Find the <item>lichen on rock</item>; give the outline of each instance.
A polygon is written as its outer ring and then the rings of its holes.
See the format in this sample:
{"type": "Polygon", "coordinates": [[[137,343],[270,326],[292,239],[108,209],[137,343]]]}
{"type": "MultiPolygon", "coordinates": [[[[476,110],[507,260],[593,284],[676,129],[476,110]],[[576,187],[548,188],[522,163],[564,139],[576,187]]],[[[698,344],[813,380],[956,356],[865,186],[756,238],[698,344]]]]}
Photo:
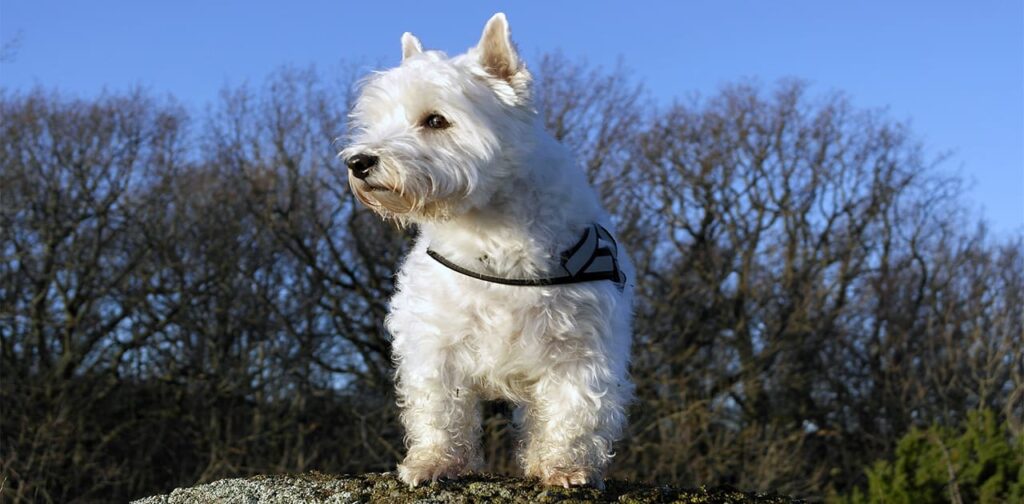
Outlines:
{"type": "Polygon", "coordinates": [[[416,503],[431,504],[480,503],[606,503],[611,502],[627,504],[666,503],[791,503],[803,501],[782,496],[742,492],[728,487],[716,488],[680,489],[670,486],[620,481],[607,481],[607,489],[577,488],[569,489],[545,487],[530,479],[483,475],[476,475],[450,481],[441,481],[411,489],[396,478],[393,473],[370,473],[353,476],[336,476],[315,472],[294,475],[274,475],[222,480],[189,488],[179,488],[168,494],[136,500],[134,504],[203,504],[226,503],[252,504],[317,503],[343,504],[354,503],[416,503]]]}

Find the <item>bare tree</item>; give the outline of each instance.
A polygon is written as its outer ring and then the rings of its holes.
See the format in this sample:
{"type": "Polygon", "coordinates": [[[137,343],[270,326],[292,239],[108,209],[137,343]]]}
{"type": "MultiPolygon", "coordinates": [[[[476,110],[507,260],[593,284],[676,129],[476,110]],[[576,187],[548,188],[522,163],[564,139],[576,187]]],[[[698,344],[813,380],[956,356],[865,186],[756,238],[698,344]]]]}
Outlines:
{"type": "Polygon", "coordinates": [[[645,237],[650,255],[643,258],[636,371],[643,401],[634,422],[635,437],[622,464],[632,475],[695,482],[717,481],[811,496],[858,481],[863,466],[888,449],[912,425],[939,419],[955,424],[973,407],[1007,408],[1007,392],[1020,384],[1021,325],[1013,310],[999,301],[1021,295],[1017,281],[995,281],[995,270],[969,271],[1001,256],[1004,265],[1021,260],[1008,251],[988,248],[983,231],[969,239],[957,231],[956,181],[938,177],[905,127],[876,112],[854,110],[843,96],[810,99],[801,82],[782,83],[769,97],[750,84],[729,87],[709,101],[671,107],[638,139],[633,172],[644,188],[634,206],[649,212],[628,235],[645,237]],[[983,302],[987,308],[953,314],[947,310],[966,309],[983,302]],[[988,284],[955,285],[973,278],[988,278],[988,284]]]}
{"type": "Polygon", "coordinates": [[[125,345],[139,344],[153,334],[133,330],[133,318],[146,299],[138,293],[134,276],[153,251],[139,241],[139,220],[133,212],[135,194],[149,178],[172,163],[180,146],[183,113],[174,105],[158,105],[138,92],[120,96],[104,96],[90,102],[64,99],[38,91],[25,95],[2,95],[0,114],[4,117],[0,150],[2,211],[0,215],[2,318],[0,351],[3,361],[3,467],[13,484],[14,497],[63,500],[69,496],[61,490],[71,488],[86,492],[107,485],[128,462],[111,458],[116,430],[104,432],[78,412],[102,409],[120,385],[115,371],[125,345]]]}

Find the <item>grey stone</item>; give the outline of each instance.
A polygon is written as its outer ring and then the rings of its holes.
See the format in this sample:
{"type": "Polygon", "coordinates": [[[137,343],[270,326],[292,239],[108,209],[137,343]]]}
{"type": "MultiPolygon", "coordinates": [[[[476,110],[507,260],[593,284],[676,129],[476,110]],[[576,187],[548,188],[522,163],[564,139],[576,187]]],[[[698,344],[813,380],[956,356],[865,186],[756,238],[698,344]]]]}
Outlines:
{"type": "Polygon", "coordinates": [[[425,504],[550,502],[569,503],[616,503],[629,504],[662,503],[790,503],[803,501],[782,496],[742,492],[728,487],[718,488],[679,489],[671,486],[608,480],[606,489],[578,488],[568,489],[543,487],[533,480],[521,478],[477,475],[450,481],[440,481],[411,489],[397,480],[393,473],[370,473],[359,475],[339,476],[310,472],[296,475],[274,475],[222,480],[189,488],[179,488],[166,495],[155,496],[133,501],[137,504],[272,504],[313,503],[338,504],[361,503],[421,503],[425,504]]]}

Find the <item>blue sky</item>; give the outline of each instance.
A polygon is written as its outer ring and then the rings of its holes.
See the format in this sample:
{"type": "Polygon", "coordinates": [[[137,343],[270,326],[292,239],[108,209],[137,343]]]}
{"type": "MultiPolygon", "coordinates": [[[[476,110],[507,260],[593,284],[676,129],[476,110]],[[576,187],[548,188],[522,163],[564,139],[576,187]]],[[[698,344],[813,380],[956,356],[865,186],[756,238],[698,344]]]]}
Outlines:
{"type": "Polygon", "coordinates": [[[426,46],[456,53],[475,43],[485,20],[499,9],[508,14],[516,41],[527,58],[552,49],[598,64],[613,64],[620,57],[659,102],[696,93],[711,94],[723,83],[753,77],[769,85],[783,76],[808,79],[817,91],[843,90],[861,107],[888,107],[893,118],[910,121],[930,153],[953,152],[943,169],[961,175],[971,183],[964,201],[987,218],[1000,236],[1024,230],[1024,1],[814,1],[516,2],[254,1],[88,1],[0,0],[0,41],[21,37],[16,57],[0,66],[0,85],[21,90],[37,84],[88,97],[105,88],[116,90],[142,85],[157,93],[170,93],[200,111],[226,83],[257,82],[281,64],[332,66],[342,59],[367,62],[398,62],[400,34],[408,30],[418,35],[426,46]]]}

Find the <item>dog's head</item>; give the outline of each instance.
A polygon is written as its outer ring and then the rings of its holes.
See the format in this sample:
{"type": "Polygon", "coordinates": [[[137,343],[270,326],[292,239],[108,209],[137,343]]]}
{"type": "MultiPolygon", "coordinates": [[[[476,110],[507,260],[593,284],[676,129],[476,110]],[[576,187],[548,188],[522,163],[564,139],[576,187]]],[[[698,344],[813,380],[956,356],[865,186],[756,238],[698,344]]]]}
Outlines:
{"type": "Polygon", "coordinates": [[[350,117],[352,142],[340,155],[348,167],[349,184],[360,201],[383,216],[404,221],[443,219],[487,204],[496,191],[513,173],[515,153],[530,148],[534,133],[534,116],[530,102],[531,76],[521,61],[511,41],[509,27],[504,14],[498,13],[487,22],[479,43],[464,54],[451,58],[438,51],[424,51],[418,39],[408,32],[401,37],[403,59],[400,66],[373,75],[364,81],[350,117]]]}

